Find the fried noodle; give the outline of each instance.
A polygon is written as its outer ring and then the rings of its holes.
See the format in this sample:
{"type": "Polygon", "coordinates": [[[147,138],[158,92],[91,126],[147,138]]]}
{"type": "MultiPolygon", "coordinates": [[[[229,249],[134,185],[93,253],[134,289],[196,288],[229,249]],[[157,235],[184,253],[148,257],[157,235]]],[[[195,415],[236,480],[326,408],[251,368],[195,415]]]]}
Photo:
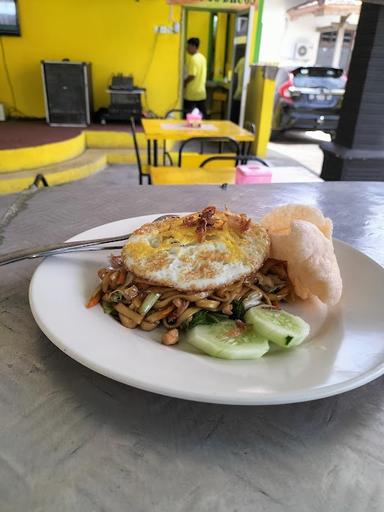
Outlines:
{"type": "Polygon", "coordinates": [[[137,327],[149,332],[162,324],[167,330],[174,330],[187,325],[196,313],[203,310],[219,313],[231,317],[233,312],[232,308],[234,301],[242,301],[245,305],[248,300],[259,300],[259,303],[278,308],[280,302],[290,300],[293,296],[293,289],[289,280],[285,262],[280,261],[269,258],[258,272],[232,284],[211,290],[196,292],[185,292],[165,286],[159,286],[137,277],[125,268],[120,257],[112,256],[110,266],[99,270],[100,285],[96,289],[89,302],[88,307],[101,303],[105,312],[112,314],[124,326],[132,329],[137,327]]]}

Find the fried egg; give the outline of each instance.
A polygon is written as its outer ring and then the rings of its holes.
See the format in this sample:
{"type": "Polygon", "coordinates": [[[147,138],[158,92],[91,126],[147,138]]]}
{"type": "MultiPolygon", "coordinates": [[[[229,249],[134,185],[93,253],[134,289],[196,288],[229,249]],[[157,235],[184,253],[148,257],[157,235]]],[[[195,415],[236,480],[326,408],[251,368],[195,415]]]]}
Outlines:
{"type": "Polygon", "coordinates": [[[167,219],[144,225],[132,233],[121,254],[125,265],[135,276],[157,285],[171,287],[184,291],[203,291],[228,285],[257,271],[269,255],[270,243],[269,235],[264,227],[248,219],[245,215],[216,210],[213,206],[204,210],[184,217],[167,219]]]}

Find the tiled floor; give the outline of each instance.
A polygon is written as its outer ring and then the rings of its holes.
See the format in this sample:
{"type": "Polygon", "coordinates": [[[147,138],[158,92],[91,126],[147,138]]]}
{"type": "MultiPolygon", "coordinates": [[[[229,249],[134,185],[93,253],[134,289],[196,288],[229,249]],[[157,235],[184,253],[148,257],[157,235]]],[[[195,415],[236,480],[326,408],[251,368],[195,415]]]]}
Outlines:
{"type": "Polygon", "coordinates": [[[269,142],[269,153],[281,158],[296,161],[291,165],[301,165],[320,175],[323,161],[323,153],[319,146],[323,142],[330,141],[330,135],[320,131],[314,132],[301,132],[291,131],[285,133],[278,142],[269,142]]]}

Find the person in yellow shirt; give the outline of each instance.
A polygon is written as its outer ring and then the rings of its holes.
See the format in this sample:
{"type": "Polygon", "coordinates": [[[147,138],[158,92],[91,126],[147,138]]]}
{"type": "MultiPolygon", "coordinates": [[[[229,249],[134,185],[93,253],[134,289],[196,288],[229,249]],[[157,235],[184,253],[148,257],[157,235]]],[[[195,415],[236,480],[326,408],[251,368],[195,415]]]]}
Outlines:
{"type": "Polygon", "coordinates": [[[240,110],[242,96],[242,92],[244,77],[245,61],[245,57],[241,57],[238,61],[234,69],[234,73],[237,77],[237,81],[235,93],[234,92],[231,113],[231,121],[237,123],[239,122],[240,110]]]}
{"type": "Polygon", "coordinates": [[[199,51],[200,39],[192,37],[187,42],[187,48],[186,77],[184,80],[184,112],[191,112],[194,108],[198,108],[203,115],[204,119],[206,116],[206,86],[207,64],[206,59],[199,51]]]}

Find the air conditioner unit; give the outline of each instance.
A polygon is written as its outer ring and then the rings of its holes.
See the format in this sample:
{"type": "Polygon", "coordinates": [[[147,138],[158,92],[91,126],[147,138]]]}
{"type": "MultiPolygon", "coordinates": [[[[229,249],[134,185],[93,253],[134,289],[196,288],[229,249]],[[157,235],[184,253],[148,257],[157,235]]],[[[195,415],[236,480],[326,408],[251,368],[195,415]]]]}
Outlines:
{"type": "Polygon", "coordinates": [[[299,40],[295,42],[294,50],[294,54],[293,58],[296,60],[301,60],[305,61],[310,59],[311,49],[312,51],[312,45],[306,40],[299,40]]]}

